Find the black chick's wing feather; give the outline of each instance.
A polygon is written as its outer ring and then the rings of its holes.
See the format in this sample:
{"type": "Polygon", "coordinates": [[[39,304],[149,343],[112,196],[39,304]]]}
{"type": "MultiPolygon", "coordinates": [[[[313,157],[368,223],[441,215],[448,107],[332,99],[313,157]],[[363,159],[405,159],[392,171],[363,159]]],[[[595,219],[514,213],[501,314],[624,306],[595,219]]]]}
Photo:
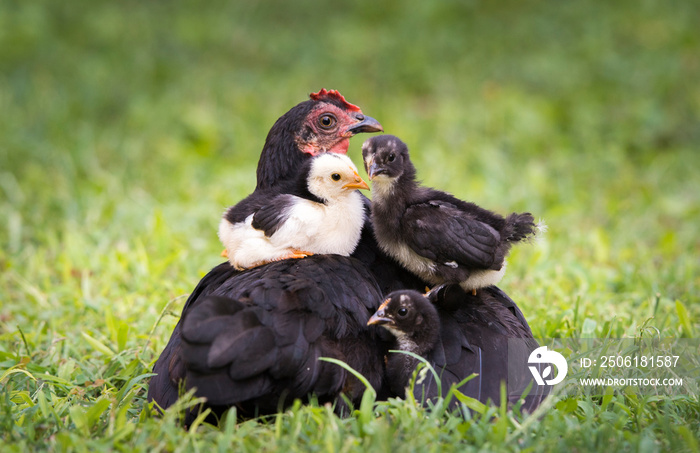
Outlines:
{"type": "Polygon", "coordinates": [[[406,241],[407,245],[419,255],[441,264],[454,261],[458,264],[472,268],[489,268],[495,263],[500,241],[500,234],[495,229],[449,202],[436,200],[411,205],[406,211],[402,219],[402,226],[401,237],[406,241]]]}

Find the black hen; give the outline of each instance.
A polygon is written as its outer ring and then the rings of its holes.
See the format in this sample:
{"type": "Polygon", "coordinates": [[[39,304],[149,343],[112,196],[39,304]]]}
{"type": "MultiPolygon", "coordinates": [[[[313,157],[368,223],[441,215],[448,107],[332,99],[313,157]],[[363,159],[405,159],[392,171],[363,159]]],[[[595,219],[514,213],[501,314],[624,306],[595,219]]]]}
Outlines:
{"type": "Polygon", "coordinates": [[[536,227],[532,214],[527,213],[519,214],[513,213],[506,218],[471,203],[465,202],[447,193],[422,186],[416,181],[416,171],[410,159],[407,146],[397,137],[390,135],[383,135],[366,140],[362,148],[365,167],[372,183],[372,221],[377,240],[381,248],[414,274],[433,284],[460,283],[465,290],[474,290],[496,284],[502,277],[505,271],[505,258],[512,244],[535,235],[536,227]]]}
{"type": "MultiPolygon", "coordinates": [[[[525,362],[530,352],[538,347],[529,330],[506,308],[497,299],[489,289],[479,291],[477,296],[467,293],[458,285],[443,285],[425,296],[417,291],[398,291],[391,293],[367,324],[384,326],[395,338],[392,349],[412,352],[426,359],[435,369],[441,382],[442,396],[446,396],[451,386],[457,384],[474,373],[474,377],[459,388],[462,393],[485,403],[489,401],[500,402],[502,382],[506,384],[507,397],[510,403],[518,401],[530,386],[522,406],[522,410],[533,411],[545,396],[537,390],[525,362]]],[[[402,353],[390,353],[387,359],[387,381],[393,393],[403,395],[419,361],[413,357],[402,353]]],[[[433,399],[439,395],[437,382],[430,371],[423,380],[418,380],[414,389],[414,395],[419,402],[433,399]]]]}

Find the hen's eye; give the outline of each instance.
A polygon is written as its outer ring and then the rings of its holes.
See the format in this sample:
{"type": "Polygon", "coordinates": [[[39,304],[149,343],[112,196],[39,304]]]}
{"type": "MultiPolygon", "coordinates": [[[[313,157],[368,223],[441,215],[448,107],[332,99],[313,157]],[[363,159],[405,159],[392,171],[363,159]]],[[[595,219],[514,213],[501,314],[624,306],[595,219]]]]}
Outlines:
{"type": "Polygon", "coordinates": [[[335,116],[331,114],[325,114],[321,116],[320,115],[318,122],[321,127],[325,129],[329,129],[336,125],[337,120],[335,116]]]}
{"type": "Polygon", "coordinates": [[[337,173],[335,173],[331,175],[332,180],[335,181],[339,181],[341,179],[341,175],[337,173]]]}
{"type": "Polygon", "coordinates": [[[408,309],[404,308],[399,308],[399,310],[397,312],[399,316],[406,316],[408,312],[408,309]]]}
{"type": "Polygon", "coordinates": [[[388,162],[393,162],[395,160],[396,156],[394,153],[391,153],[388,157],[388,162]]]}

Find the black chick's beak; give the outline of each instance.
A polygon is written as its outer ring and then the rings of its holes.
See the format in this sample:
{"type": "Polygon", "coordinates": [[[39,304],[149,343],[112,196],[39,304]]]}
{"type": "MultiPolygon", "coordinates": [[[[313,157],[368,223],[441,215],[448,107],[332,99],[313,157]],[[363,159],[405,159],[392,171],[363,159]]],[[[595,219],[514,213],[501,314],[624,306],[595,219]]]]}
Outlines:
{"type": "Polygon", "coordinates": [[[380,309],[368,320],[367,325],[382,325],[389,324],[393,323],[393,319],[386,317],[384,310],[380,309]]]}
{"type": "Polygon", "coordinates": [[[355,117],[359,122],[351,126],[347,130],[347,132],[353,135],[360,133],[373,132],[383,132],[383,128],[381,124],[375,119],[371,117],[359,114],[355,117]]]}
{"type": "Polygon", "coordinates": [[[373,161],[371,161],[367,170],[369,181],[373,180],[376,175],[381,174],[385,174],[386,170],[373,161]]]}
{"type": "Polygon", "coordinates": [[[368,176],[370,180],[372,180],[377,172],[378,168],[376,163],[372,162],[367,170],[368,176]]]}

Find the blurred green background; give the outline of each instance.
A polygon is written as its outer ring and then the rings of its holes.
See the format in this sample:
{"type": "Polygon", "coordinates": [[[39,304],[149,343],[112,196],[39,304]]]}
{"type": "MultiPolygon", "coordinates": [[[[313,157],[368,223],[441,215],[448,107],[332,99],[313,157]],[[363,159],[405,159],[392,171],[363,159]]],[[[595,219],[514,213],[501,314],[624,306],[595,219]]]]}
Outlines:
{"type": "MultiPolygon", "coordinates": [[[[330,6],[311,2],[34,2],[4,1],[0,18],[0,219],[3,314],[12,325],[43,316],[51,323],[53,309],[109,305],[129,318],[135,316],[132,299],[145,299],[136,311],[156,313],[171,298],[192,290],[200,275],[219,262],[216,227],[221,211],[253,190],[256,161],[269,127],[283,112],[321,87],[335,88],[409,144],[421,178],[427,183],[501,212],[528,209],[551,226],[545,243],[516,251],[503,286],[520,294],[527,313],[545,306],[555,312],[572,304],[572,295],[604,303],[622,295],[635,309],[655,301],[656,294],[694,306],[697,301],[700,206],[700,40],[697,2],[542,2],[355,2],[330,6]],[[30,308],[40,300],[50,309],[36,313],[30,308]]],[[[634,323],[651,312],[620,312],[611,304],[592,309],[592,315],[616,315],[634,323]]],[[[358,163],[362,135],[352,142],[349,155],[358,163]]]]}
{"type": "MultiPolygon", "coordinates": [[[[281,114],[322,87],[337,89],[408,144],[423,182],[500,212],[529,211],[549,224],[549,232],[540,243],[515,249],[502,287],[521,305],[537,336],[633,336],[648,328],[666,336],[697,336],[699,326],[700,246],[700,5],[693,1],[529,1],[351,2],[93,1],[5,0],[0,9],[0,371],[14,365],[13,357],[46,351],[32,360],[51,372],[53,361],[76,361],[84,370],[65,374],[72,383],[97,378],[104,369],[80,361],[104,358],[84,343],[81,330],[115,352],[138,354],[146,371],[168,339],[187,294],[210,268],[222,261],[216,231],[221,212],[253,190],[257,157],[270,127],[281,114]],[[159,315],[170,301],[165,318],[156,326],[159,315]]],[[[349,156],[359,164],[362,135],[351,142],[349,156]]]]}

